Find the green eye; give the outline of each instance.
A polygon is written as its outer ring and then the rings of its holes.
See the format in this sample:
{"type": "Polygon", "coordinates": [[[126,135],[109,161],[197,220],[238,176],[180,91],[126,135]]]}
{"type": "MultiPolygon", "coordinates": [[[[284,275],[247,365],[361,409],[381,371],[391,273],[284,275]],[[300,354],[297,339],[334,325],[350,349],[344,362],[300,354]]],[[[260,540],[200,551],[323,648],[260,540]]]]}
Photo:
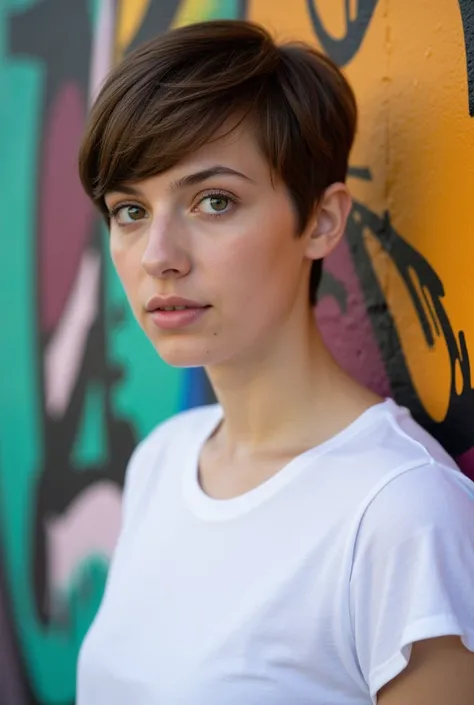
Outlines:
{"type": "Polygon", "coordinates": [[[139,207],[135,206],[129,206],[126,210],[126,215],[132,220],[138,220],[142,217],[143,213],[143,209],[139,207]]]}
{"type": "Polygon", "coordinates": [[[111,220],[113,220],[120,226],[131,224],[142,220],[147,217],[145,209],[141,206],[130,204],[122,204],[111,210],[110,215],[111,220]]]}
{"type": "Polygon", "coordinates": [[[211,193],[201,199],[198,210],[206,214],[212,216],[212,215],[217,216],[226,213],[232,209],[236,202],[232,197],[225,194],[217,193],[211,193]]]}
{"type": "Polygon", "coordinates": [[[211,197],[209,200],[210,205],[214,211],[220,212],[225,211],[229,203],[229,199],[222,197],[211,197]]]}

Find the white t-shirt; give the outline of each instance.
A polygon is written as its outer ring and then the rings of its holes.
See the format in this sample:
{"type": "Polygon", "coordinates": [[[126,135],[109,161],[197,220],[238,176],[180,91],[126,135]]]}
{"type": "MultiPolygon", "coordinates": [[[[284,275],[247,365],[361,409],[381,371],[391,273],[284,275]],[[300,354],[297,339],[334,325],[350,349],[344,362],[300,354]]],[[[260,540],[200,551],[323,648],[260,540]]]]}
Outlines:
{"type": "Polygon", "coordinates": [[[123,524],[101,608],[82,646],[79,662],[77,705],[366,705],[376,702],[376,692],[406,667],[413,641],[444,635],[459,635],[468,649],[474,652],[474,484],[464,476],[437,443],[414,422],[408,412],[389,400],[371,408],[334,438],[298,456],[273,477],[248,493],[228,500],[215,500],[204,494],[198,483],[198,458],[202,445],[219,423],[223,414],[219,406],[202,407],[179,415],[158,427],[134,452],[127,472],[123,524]]]}

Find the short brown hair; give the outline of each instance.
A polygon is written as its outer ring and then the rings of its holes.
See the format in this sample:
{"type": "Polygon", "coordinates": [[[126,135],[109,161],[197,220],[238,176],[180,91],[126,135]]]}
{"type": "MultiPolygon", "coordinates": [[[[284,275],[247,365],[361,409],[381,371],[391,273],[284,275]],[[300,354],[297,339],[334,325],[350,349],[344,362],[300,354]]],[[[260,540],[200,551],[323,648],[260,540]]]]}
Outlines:
{"type": "MultiPolygon", "coordinates": [[[[224,20],[199,23],[175,29],[146,42],[130,54],[110,73],[93,106],[79,155],[80,178],[87,193],[107,218],[104,195],[124,183],[142,180],[169,169],[190,153],[207,143],[227,119],[237,116],[250,117],[256,126],[260,146],[271,167],[283,180],[293,201],[298,219],[299,234],[303,230],[319,197],[331,183],[345,180],[357,121],[357,109],[353,92],[339,69],[329,58],[303,42],[277,45],[263,27],[247,21],[224,20]]],[[[317,260],[311,269],[310,300],[314,305],[323,263],[317,260]]]]}

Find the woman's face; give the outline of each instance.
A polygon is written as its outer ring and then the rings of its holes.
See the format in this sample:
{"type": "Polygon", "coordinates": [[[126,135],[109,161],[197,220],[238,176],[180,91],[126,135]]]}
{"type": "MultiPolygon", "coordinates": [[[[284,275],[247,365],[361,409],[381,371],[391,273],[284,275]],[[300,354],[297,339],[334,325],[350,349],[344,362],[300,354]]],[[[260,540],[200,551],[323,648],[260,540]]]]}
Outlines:
{"type": "Polygon", "coordinates": [[[106,195],[106,205],[112,214],[110,233],[111,256],[136,318],[162,358],[169,364],[177,366],[212,366],[267,353],[307,305],[311,260],[306,256],[307,238],[296,236],[296,215],[285,185],[274,179],[250,128],[240,127],[228,135],[204,146],[170,170],[106,195]],[[162,310],[174,306],[179,310],[162,310]]]}

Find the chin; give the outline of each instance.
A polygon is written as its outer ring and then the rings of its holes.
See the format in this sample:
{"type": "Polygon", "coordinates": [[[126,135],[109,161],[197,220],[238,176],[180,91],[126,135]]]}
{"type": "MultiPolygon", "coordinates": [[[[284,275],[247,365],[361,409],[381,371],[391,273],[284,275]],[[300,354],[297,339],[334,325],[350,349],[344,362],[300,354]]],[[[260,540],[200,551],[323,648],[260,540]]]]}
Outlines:
{"type": "Polygon", "coordinates": [[[162,360],[170,366],[178,368],[185,368],[204,367],[215,363],[215,358],[208,346],[206,346],[196,341],[190,341],[172,339],[166,341],[162,340],[158,341],[152,341],[156,351],[162,360]]]}

